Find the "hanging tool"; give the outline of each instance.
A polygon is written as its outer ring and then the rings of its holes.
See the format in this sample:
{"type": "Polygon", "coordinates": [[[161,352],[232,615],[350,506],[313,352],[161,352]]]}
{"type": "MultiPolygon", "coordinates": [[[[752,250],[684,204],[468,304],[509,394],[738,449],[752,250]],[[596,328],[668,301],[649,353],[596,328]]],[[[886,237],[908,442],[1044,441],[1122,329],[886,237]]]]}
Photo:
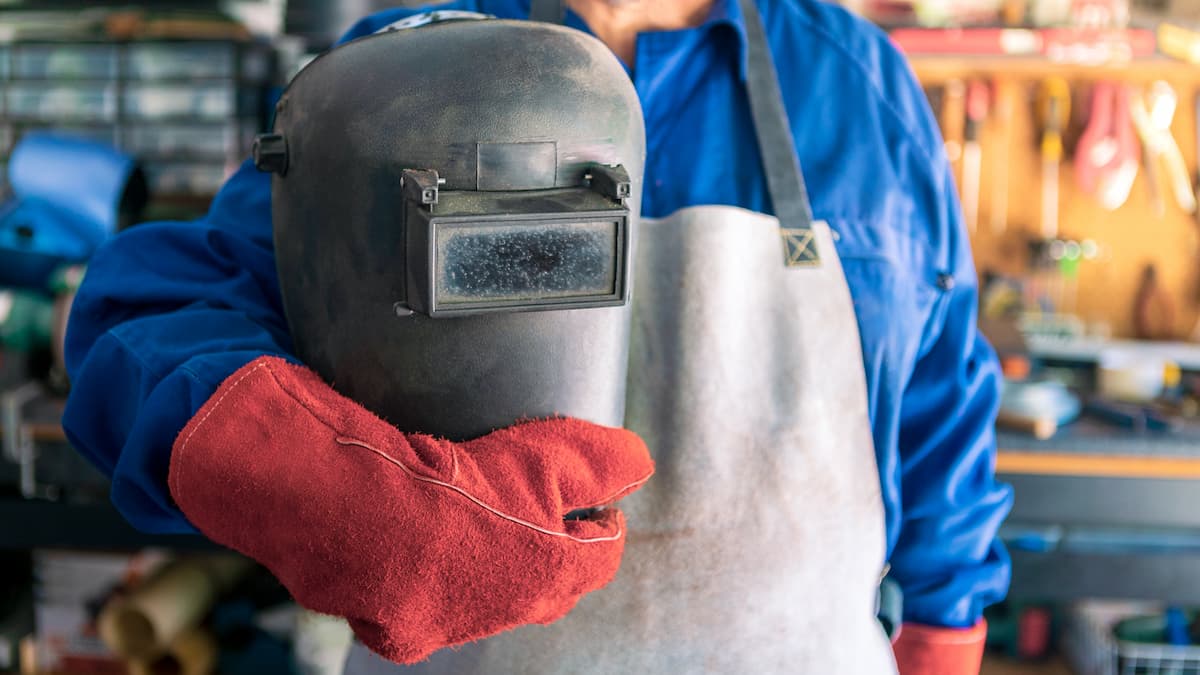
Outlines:
{"type": "Polygon", "coordinates": [[[1143,142],[1142,149],[1142,162],[1145,169],[1146,184],[1149,202],[1153,212],[1160,220],[1166,216],[1166,206],[1162,194],[1160,172],[1156,157],[1150,144],[1143,142]]]}
{"type": "MultiPolygon", "coordinates": [[[[1198,200],[1200,200],[1200,92],[1194,99],[1194,123],[1196,147],[1197,179],[1195,185],[1195,193],[1198,200]]],[[[1193,289],[1193,302],[1200,304],[1200,277],[1199,275],[1193,289]]],[[[1197,322],[1190,338],[1194,341],[1200,341],[1200,317],[1197,322]]],[[[1194,255],[1200,253],[1200,249],[1193,243],[1192,251],[1194,255]]],[[[1195,216],[1200,225],[1200,206],[1198,206],[1195,216]]],[[[1200,273],[1200,263],[1193,265],[1193,271],[1200,273]]]]}
{"type": "Polygon", "coordinates": [[[965,108],[965,122],[962,164],[962,209],[969,232],[973,234],[977,231],[978,218],[981,164],[982,159],[980,137],[981,128],[988,112],[988,88],[981,80],[971,80],[967,86],[965,108]]]}
{"type": "Polygon", "coordinates": [[[1041,233],[1045,239],[1054,239],[1058,232],[1059,198],[1059,170],[1063,155],[1063,134],[1070,117],[1070,90],[1067,81],[1060,77],[1050,77],[1042,82],[1038,97],[1038,110],[1042,125],[1041,153],[1042,165],[1042,196],[1041,233]]]}
{"type": "Polygon", "coordinates": [[[933,86],[926,86],[922,88],[929,104],[930,110],[937,111],[941,111],[942,100],[943,96],[941,87],[933,86]]]}
{"type": "Polygon", "coordinates": [[[1077,144],[1075,154],[1075,175],[1081,191],[1095,194],[1103,207],[1114,211],[1127,201],[1138,170],[1139,162],[1138,145],[1130,117],[1128,89],[1120,83],[1099,80],[1093,88],[1090,115],[1087,125],[1077,144]]]}
{"type": "MultiPolygon", "coordinates": [[[[1200,94],[1196,94],[1192,104],[1192,111],[1193,115],[1192,120],[1195,125],[1196,153],[1196,172],[1195,195],[1200,204],[1200,94]]],[[[1196,301],[1200,302],[1200,284],[1196,288],[1196,301]]],[[[1200,207],[1195,212],[1196,222],[1200,223],[1200,207]]]]}
{"type": "Polygon", "coordinates": [[[1147,101],[1149,106],[1150,120],[1159,131],[1163,146],[1163,155],[1167,176],[1177,203],[1186,213],[1193,214],[1197,211],[1197,201],[1193,190],[1189,171],[1182,155],[1181,149],[1171,133],[1171,126],[1178,107],[1178,97],[1173,88],[1165,81],[1156,81],[1151,86],[1147,101]]]}
{"type": "Polygon", "coordinates": [[[1159,278],[1155,264],[1147,264],[1143,269],[1139,286],[1135,294],[1132,320],[1135,338],[1146,340],[1168,340],[1176,338],[1174,327],[1174,307],[1169,294],[1159,278]]]}
{"type": "MultiPolygon", "coordinates": [[[[1198,93],[1194,99],[1194,121],[1196,145],[1197,178],[1195,185],[1195,194],[1198,200],[1200,200],[1200,93],[1198,93]]],[[[1198,284],[1196,300],[1200,302],[1200,286],[1198,284]]],[[[1195,214],[1199,222],[1200,220],[1200,208],[1198,208],[1195,214]]]]}
{"type": "Polygon", "coordinates": [[[998,78],[994,82],[994,109],[997,123],[999,127],[999,140],[993,153],[993,163],[991,178],[993,188],[992,193],[990,215],[991,230],[996,234],[1002,234],[1007,228],[1009,179],[1009,148],[1011,141],[1014,110],[1015,86],[1011,80],[998,78]]]}
{"type": "Polygon", "coordinates": [[[1130,104],[1132,120],[1143,142],[1148,170],[1161,162],[1165,172],[1166,180],[1179,207],[1189,214],[1196,212],[1197,203],[1190,176],[1179,146],[1169,130],[1176,111],[1177,97],[1170,85],[1161,80],[1153,83],[1145,97],[1136,92],[1131,98],[1130,104]]]}
{"type": "Polygon", "coordinates": [[[962,156],[965,115],[965,87],[962,81],[957,79],[953,79],[946,82],[941,93],[941,108],[940,123],[944,140],[946,155],[956,174],[962,156]]]}

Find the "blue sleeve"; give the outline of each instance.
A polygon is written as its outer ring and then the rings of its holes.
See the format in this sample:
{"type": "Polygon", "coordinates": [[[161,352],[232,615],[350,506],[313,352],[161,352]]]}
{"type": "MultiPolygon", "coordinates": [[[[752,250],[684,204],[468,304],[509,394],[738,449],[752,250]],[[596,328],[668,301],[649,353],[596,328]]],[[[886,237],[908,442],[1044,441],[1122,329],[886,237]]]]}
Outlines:
{"type": "MultiPolygon", "coordinates": [[[[112,479],[112,502],[131,524],[145,531],[167,533],[194,531],[169,497],[166,481],[171,449],[177,434],[226,377],[258,356],[273,355],[293,359],[276,276],[270,206],[270,178],[246,162],[224,186],[204,219],[190,223],[166,222],[137,225],[109,241],[94,255],[73,306],[66,341],[66,360],[72,388],[62,422],[71,443],[112,479]]],[[[363,36],[420,10],[398,8],[365,18],[352,28],[343,41],[363,36]]]]}
{"type": "Polygon", "coordinates": [[[938,267],[949,272],[942,284],[952,286],[930,316],[922,344],[928,345],[919,356],[901,399],[899,441],[901,517],[900,531],[891,557],[892,573],[904,591],[905,621],[948,627],[970,627],[980,619],[984,607],[1004,598],[1010,578],[1009,558],[996,534],[1011,505],[1011,489],[994,481],[995,453],[994,421],[999,402],[1001,378],[996,355],[976,327],[978,292],[976,275],[953,184],[946,162],[936,162],[935,173],[942,176],[939,203],[931,208],[930,240],[938,251],[938,267]]]}
{"type": "Polygon", "coordinates": [[[266,354],[286,356],[290,345],[280,299],[271,238],[269,179],[247,163],[225,186],[205,219],[190,223],[166,222],[137,225],[109,241],[95,254],[72,308],[66,342],[66,360],[72,388],[62,422],[72,444],[112,478],[112,502],[135,527],[152,532],[188,532],[190,527],[167,495],[166,479],[170,450],[178,432],[226,377],[256,357],[266,354]]]}

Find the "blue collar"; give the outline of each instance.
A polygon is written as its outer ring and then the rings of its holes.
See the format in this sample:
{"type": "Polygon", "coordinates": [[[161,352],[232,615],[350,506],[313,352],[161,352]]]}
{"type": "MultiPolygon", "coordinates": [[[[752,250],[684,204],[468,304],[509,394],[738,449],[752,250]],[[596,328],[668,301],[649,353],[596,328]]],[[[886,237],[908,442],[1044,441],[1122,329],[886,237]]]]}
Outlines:
{"type": "Polygon", "coordinates": [[[746,80],[748,68],[748,40],[746,32],[746,18],[742,11],[739,0],[714,0],[708,17],[701,27],[710,28],[721,26],[725,26],[737,36],[739,71],[742,81],[746,80]]]}

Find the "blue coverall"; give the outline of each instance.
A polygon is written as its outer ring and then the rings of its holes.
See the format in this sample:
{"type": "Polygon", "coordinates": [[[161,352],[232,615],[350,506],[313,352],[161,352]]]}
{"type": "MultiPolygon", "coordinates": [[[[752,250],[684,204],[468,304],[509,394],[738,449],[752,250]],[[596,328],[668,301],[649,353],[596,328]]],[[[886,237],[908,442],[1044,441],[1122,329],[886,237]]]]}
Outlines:
{"type": "MultiPolygon", "coordinates": [[[[833,228],[859,322],[875,445],[885,506],[892,577],[904,588],[904,620],[948,627],[973,626],[985,606],[1003,597],[1009,581],[1009,560],[995,534],[1011,503],[1011,492],[994,480],[994,417],[1000,385],[997,359],[976,328],[977,280],[943,144],[921,89],[903,59],[881,32],[842,9],[813,0],[759,0],[815,215],[833,228]]],[[[67,338],[67,364],[74,388],[63,421],[71,442],[113,479],[112,500],[133,525],[153,533],[193,531],[168,494],[166,479],[171,446],[180,429],[228,375],[263,354],[288,356],[291,344],[282,310],[272,245],[269,178],[247,163],[223,187],[205,219],[137,225],[97,252],[75,302],[67,338]]],[[[737,0],[716,0],[707,21],[693,29],[639,34],[630,74],[643,104],[647,134],[644,215],[658,218],[690,205],[721,204],[772,212],[743,86],[746,39],[737,0]]],[[[485,12],[506,18],[528,17],[528,0],[458,0],[444,7],[485,12]]],[[[347,38],[365,35],[415,11],[398,8],[369,17],[353,28],[347,38]]],[[[568,25],[587,30],[577,15],[568,14],[568,25]]]]}

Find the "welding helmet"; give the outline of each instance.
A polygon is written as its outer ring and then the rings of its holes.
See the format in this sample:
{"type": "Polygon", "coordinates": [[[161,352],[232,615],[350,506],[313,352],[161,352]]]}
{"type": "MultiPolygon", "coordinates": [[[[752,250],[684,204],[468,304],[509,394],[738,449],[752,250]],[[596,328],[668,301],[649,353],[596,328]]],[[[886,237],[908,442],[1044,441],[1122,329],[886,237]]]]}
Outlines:
{"type": "Polygon", "coordinates": [[[271,171],[274,239],[284,307],[298,356],[339,390],[402,429],[462,440],[529,418],[561,414],[615,426],[622,423],[629,328],[629,261],[639,208],[644,142],[641,109],[627,73],[605,45],[581,32],[545,23],[485,19],[405,22],[408,27],[353,40],[320,56],[296,76],[277,105],[273,131],[256,139],[255,160],[261,170],[271,171]]]}

